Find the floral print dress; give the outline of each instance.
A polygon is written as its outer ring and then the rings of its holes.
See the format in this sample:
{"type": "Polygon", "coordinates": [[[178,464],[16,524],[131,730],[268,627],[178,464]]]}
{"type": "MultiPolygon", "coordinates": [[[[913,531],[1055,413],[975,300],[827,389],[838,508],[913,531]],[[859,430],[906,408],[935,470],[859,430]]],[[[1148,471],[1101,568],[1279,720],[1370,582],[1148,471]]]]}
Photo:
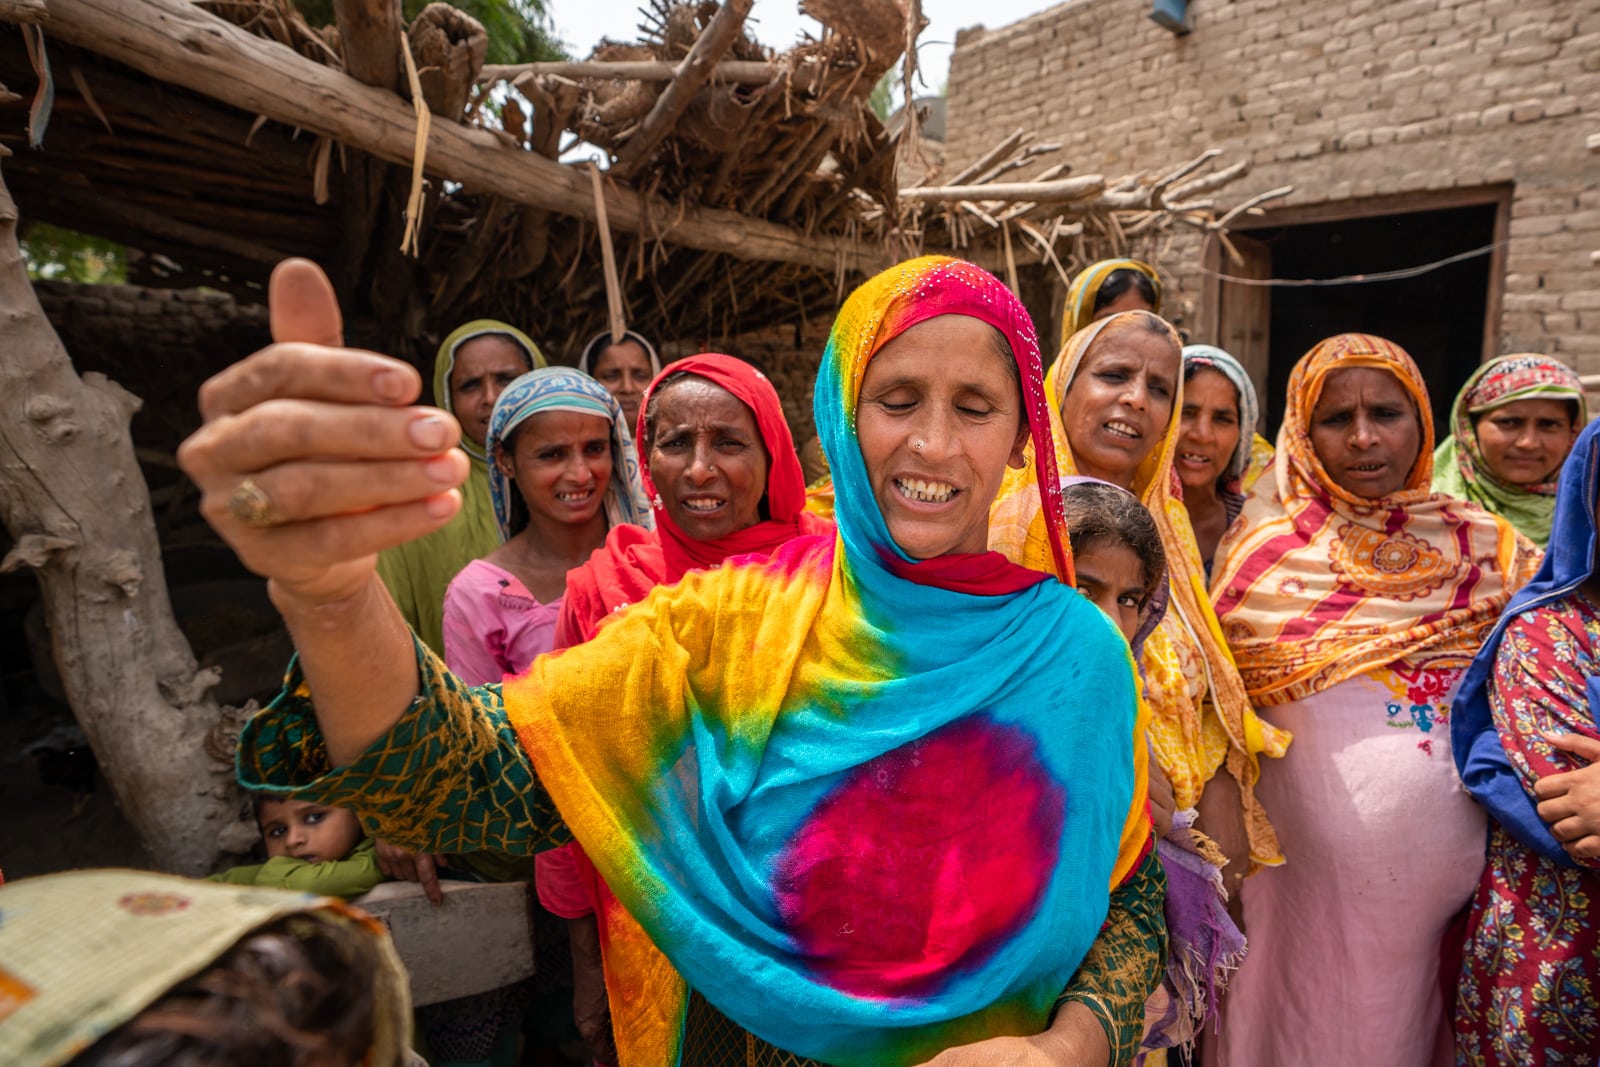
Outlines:
{"type": "MultiPolygon", "coordinates": [[[[1492,824],[1486,867],[1474,898],[1456,1010],[1457,1063],[1466,1067],[1539,1063],[1546,1067],[1593,1066],[1600,1055],[1600,869],[1559,865],[1520,843],[1497,824],[1492,824]]],[[[1589,679],[1600,676],[1600,609],[1579,593],[1526,612],[1508,625],[1496,659],[1490,701],[1494,723],[1509,760],[1527,791],[1541,777],[1578,769],[1582,762],[1544,742],[1542,734],[1576,732],[1598,736],[1588,692],[1589,679]]]]}

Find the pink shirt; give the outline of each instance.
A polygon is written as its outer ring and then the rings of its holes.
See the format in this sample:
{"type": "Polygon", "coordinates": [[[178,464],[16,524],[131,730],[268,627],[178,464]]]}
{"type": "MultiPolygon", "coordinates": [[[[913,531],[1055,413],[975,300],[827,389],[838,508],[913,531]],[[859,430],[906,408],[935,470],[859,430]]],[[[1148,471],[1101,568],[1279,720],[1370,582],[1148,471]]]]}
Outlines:
{"type": "MultiPolygon", "coordinates": [[[[506,676],[520,674],[538,656],[552,649],[556,622],[562,603],[561,597],[549,604],[540,604],[513,574],[482,559],[467,564],[450,583],[444,601],[443,630],[446,663],[450,670],[470,686],[502,681],[506,676]]],[[[574,918],[593,910],[587,893],[568,847],[535,856],[535,879],[539,897],[548,909],[561,917],[574,918]]]]}
{"type": "Polygon", "coordinates": [[[452,579],[445,596],[443,626],[446,665],[469,686],[496,683],[523,672],[536,657],[552,649],[555,625],[562,603],[561,597],[546,605],[536,600],[513,574],[482,559],[471,562],[452,579]]]}

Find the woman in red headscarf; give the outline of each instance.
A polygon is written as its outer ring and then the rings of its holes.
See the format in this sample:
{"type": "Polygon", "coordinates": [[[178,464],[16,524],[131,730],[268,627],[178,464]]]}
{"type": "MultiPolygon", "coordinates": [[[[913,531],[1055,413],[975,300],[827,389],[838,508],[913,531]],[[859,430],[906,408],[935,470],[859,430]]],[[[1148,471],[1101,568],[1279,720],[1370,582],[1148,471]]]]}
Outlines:
{"type": "MultiPolygon", "coordinates": [[[[689,571],[716,566],[733,555],[768,554],[794,537],[832,531],[829,521],[806,512],[804,477],[778,395],[769,380],[753,366],[727,355],[701,354],[674,363],[652,381],[643,396],[636,438],[646,496],[653,501],[656,530],[630,525],[613,526],[604,546],[568,576],[566,599],[556,627],[556,650],[588,641],[608,616],[645,597],[656,586],[676,584],[689,571]]],[[[610,1062],[610,1028],[599,953],[602,942],[608,952],[630,933],[631,924],[575,844],[536,857],[538,891],[545,908],[571,921],[578,1026],[598,1062],[610,1062]],[[597,907],[605,919],[603,931],[596,917],[597,907]]]]}

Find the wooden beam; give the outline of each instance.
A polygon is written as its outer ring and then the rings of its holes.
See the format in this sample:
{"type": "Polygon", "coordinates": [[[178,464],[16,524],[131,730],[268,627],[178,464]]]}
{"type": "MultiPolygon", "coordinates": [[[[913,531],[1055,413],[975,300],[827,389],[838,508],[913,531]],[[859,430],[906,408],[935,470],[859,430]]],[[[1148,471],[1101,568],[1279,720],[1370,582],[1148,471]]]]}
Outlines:
{"type": "Polygon", "coordinates": [[[982,201],[988,200],[1009,201],[1031,201],[1035,203],[1056,203],[1093,198],[1105,190],[1105,181],[1100,175],[1086,175],[1080,177],[1041,182],[994,183],[971,185],[901,188],[898,194],[901,199],[929,202],[982,201]]]}
{"type": "MultiPolygon", "coordinates": [[[[410,107],[396,97],[217,18],[187,0],[51,0],[51,36],[115,60],[159,80],[170,81],[233,106],[321,134],[396,164],[411,164],[416,123],[410,107]]],[[[728,211],[681,205],[646,197],[618,183],[607,183],[606,200],[610,223],[617,232],[641,233],[670,243],[757,260],[797,263],[827,270],[875,271],[889,264],[885,248],[841,236],[813,235],[728,211]]],[[[429,175],[557,213],[594,220],[593,191],[583,174],[529,151],[506,146],[489,131],[447,122],[434,122],[427,142],[426,161],[429,175]]]]}
{"type": "Polygon", "coordinates": [[[45,24],[50,20],[45,0],[0,0],[0,21],[34,24],[45,24]]]}
{"type": "Polygon", "coordinates": [[[725,0],[684,59],[670,84],[657,99],[637,130],[619,152],[613,170],[615,177],[625,181],[633,176],[671,129],[696,94],[708,81],[715,66],[740,34],[745,19],[753,5],[753,0],[725,0]]]}
{"type": "MultiPolygon", "coordinates": [[[[618,79],[645,81],[672,81],[682,65],[664,61],[574,61],[570,62],[541,62],[512,65],[485,65],[479,75],[484,82],[513,81],[524,74],[551,74],[569,78],[618,79]]],[[[724,61],[713,65],[708,80],[713,83],[764,85],[786,71],[785,64],[760,61],[724,61]]]]}
{"type": "Polygon", "coordinates": [[[364,83],[397,92],[401,82],[400,46],[401,38],[401,19],[400,0],[334,0],[334,11],[343,50],[346,72],[364,83]]]}

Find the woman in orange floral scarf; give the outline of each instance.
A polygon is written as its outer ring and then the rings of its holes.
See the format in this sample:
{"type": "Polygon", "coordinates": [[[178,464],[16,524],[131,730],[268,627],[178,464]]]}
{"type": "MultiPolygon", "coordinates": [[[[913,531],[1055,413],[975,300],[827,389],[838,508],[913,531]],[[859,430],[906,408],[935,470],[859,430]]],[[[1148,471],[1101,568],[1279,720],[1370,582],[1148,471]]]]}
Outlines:
{"type": "Polygon", "coordinates": [[[1249,694],[1264,719],[1295,734],[1295,745],[1257,788],[1279,831],[1286,863],[1247,882],[1242,896],[1251,949],[1231,987],[1220,1037],[1221,1064],[1334,1063],[1379,1067],[1454,1062],[1439,976],[1447,928],[1472,894],[1484,861],[1485,817],[1460,784],[1449,748],[1449,702],[1453,687],[1515,589],[1531,575],[1539,553],[1506,522],[1474,506],[1430,491],[1434,438],[1427,391],[1413,360],[1392,341],[1346,333],[1319,343],[1294,367],[1272,472],[1260,479],[1218,552],[1212,597],[1249,694]]]}

